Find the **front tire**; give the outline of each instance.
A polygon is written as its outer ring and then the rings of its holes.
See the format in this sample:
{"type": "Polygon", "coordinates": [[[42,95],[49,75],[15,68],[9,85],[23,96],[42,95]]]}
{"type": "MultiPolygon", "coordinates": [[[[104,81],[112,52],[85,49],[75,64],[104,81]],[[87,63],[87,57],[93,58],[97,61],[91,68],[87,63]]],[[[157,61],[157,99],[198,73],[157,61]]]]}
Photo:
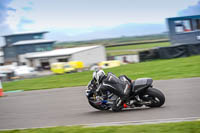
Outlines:
{"type": "Polygon", "coordinates": [[[111,108],[109,107],[103,107],[100,105],[98,105],[89,100],[88,99],[89,104],[94,108],[98,110],[104,111],[105,110],[109,110],[111,108]]]}
{"type": "Polygon", "coordinates": [[[91,106],[96,109],[99,110],[103,111],[104,110],[109,110],[110,108],[110,107],[106,105],[98,104],[94,103],[97,102],[95,100],[91,100],[91,96],[92,98],[94,94],[92,93],[91,93],[88,98],[88,101],[91,106]]]}
{"type": "Polygon", "coordinates": [[[145,91],[147,92],[144,92],[144,93],[141,97],[142,100],[146,101],[150,101],[151,103],[145,106],[154,107],[158,107],[162,106],[165,102],[165,97],[163,93],[159,90],[154,88],[150,88],[145,91]]]}

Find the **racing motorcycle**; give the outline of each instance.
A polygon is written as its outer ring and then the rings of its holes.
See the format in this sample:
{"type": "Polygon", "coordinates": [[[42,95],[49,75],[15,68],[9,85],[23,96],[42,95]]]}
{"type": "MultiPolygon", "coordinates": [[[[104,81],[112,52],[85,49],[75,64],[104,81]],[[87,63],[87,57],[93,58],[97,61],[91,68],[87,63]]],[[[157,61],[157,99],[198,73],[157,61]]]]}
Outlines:
{"type": "MultiPolygon", "coordinates": [[[[159,90],[153,87],[152,82],[153,84],[153,82],[152,78],[141,78],[134,80],[136,81],[131,80],[125,76],[121,76],[117,79],[120,79],[120,83],[119,81],[115,81],[114,77],[112,82],[112,78],[107,84],[107,86],[111,87],[115,90],[119,89],[118,86],[122,86],[122,84],[125,83],[121,80],[125,79],[129,82],[130,91],[128,95],[129,96],[126,96],[125,100],[122,101],[118,94],[117,96],[115,92],[115,91],[109,91],[107,90],[103,92],[104,91],[99,91],[101,84],[98,84],[93,80],[90,81],[86,89],[86,94],[89,104],[94,108],[100,110],[107,110],[111,109],[116,112],[120,111],[125,108],[130,108],[146,106],[147,107],[158,107],[162,106],[165,102],[165,97],[163,93],[159,90]]],[[[122,91],[125,91],[126,87],[125,86],[128,84],[125,84],[124,88],[122,91]]]]}

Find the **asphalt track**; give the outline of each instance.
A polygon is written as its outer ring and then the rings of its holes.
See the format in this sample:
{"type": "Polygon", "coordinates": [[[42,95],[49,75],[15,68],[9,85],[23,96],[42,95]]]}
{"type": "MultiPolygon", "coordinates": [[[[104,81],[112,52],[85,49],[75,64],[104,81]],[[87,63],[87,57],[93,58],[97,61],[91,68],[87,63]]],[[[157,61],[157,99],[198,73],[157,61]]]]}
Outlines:
{"type": "Polygon", "coordinates": [[[135,121],[141,122],[159,120],[165,119],[169,120],[173,120],[175,118],[181,119],[188,118],[200,118],[200,78],[189,78],[187,79],[159,80],[153,83],[155,88],[159,88],[166,96],[166,102],[163,107],[159,108],[141,108],[125,110],[117,113],[109,111],[99,111],[94,109],[90,107],[85,96],[85,87],[76,87],[56,89],[33,91],[22,92],[16,93],[7,93],[5,97],[0,97],[0,129],[32,128],[39,127],[43,127],[69,125],[73,125],[86,124],[91,125],[94,123],[98,124],[104,123],[105,126],[108,123],[119,123],[135,121]]]}

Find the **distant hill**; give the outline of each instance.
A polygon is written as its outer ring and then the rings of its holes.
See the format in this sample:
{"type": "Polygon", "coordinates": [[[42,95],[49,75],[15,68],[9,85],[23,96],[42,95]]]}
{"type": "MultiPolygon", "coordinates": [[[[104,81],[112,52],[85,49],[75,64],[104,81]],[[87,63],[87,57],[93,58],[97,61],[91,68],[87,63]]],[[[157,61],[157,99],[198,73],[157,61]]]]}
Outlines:
{"type": "Polygon", "coordinates": [[[111,27],[92,27],[88,29],[76,29],[74,32],[73,29],[64,29],[55,31],[51,31],[48,35],[47,33],[47,38],[50,39],[64,41],[82,41],[98,39],[98,40],[104,38],[118,38],[122,36],[139,36],[155,34],[159,34],[167,31],[167,29],[166,24],[157,24],[145,23],[141,24],[135,23],[129,23],[125,24],[122,24],[117,26],[111,27]]]}
{"type": "Polygon", "coordinates": [[[106,31],[104,31],[101,33],[108,34],[112,34],[114,36],[119,36],[123,34],[123,35],[128,36],[139,36],[143,35],[156,34],[161,33],[165,31],[166,31],[166,29],[165,25],[161,24],[142,24],[128,23],[130,24],[126,24],[120,25],[116,27],[106,31]]]}
{"type": "Polygon", "coordinates": [[[164,40],[168,40],[168,33],[166,32],[162,32],[164,33],[156,34],[145,35],[137,36],[123,36],[116,38],[112,38],[100,39],[85,41],[66,42],[61,42],[56,44],[56,48],[73,47],[79,46],[92,45],[106,45],[104,46],[112,45],[125,44],[129,43],[130,45],[130,43],[145,42],[151,41],[164,40]]]}

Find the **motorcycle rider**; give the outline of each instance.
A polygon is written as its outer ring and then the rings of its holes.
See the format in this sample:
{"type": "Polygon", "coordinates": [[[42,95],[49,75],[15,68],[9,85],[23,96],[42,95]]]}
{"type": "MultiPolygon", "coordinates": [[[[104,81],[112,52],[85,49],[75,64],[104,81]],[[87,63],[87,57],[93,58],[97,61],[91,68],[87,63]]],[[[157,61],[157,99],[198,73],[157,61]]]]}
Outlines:
{"type": "Polygon", "coordinates": [[[101,91],[106,94],[107,91],[114,93],[114,94],[119,97],[114,101],[112,108],[112,110],[118,111],[119,110],[123,107],[123,104],[125,100],[126,100],[130,93],[131,89],[131,80],[127,77],[125,75],[121,75],[120,77],[115,76],[113,73],[109,72],[108,72],[107,76],[103,70],[96,70],[93,74],[93,81],[95,81],[98,86],[97,92],[101,91]]]}

